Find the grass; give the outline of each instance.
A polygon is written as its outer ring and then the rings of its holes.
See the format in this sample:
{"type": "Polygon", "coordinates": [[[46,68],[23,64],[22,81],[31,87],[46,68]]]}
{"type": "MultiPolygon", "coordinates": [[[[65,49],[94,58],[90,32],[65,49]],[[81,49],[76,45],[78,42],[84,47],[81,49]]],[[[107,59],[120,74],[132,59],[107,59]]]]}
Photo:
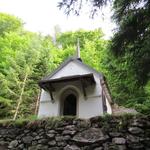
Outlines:
{"type": "Polygon", "coordinates": [[[71,116],[53,117],[41,118],[37,118],[37,116],[33,115],[34,116],[30,116],[26,118],[21,118],[14,120],[12,119],[8,119],[0,120],[0,126],[14,126],[18,127],[25,126],[27,125],[28,127],[35,126],[42,126],[40,127],[48,126],[52,128],[54,128],[58,126],[60,126],[65,122],[70,122],[74,120],[76,118],[71,116]]]}
{"type": "Polygon", "coordinates": [[[12,125],[17,126],[21,126],[28,123],[29,122],[33,121],[38,120],[37,116],[33,115],[31,116],[30,116],[26,118],[19,118],[15,120],[11,119],[6,119],[0,120],[0,126],[12,126],[10,125],[14,126],[12,125]]]}
{"type": "MultiPolygon", "coordinates": [[[[62,126],[66,122],[70,124],[72,124],[73,120],[83,120],[85,119],[80,119],[72,116],[68,116],[54,117],[41,118],[37,118],[37,116],[33,115],[26,118],[20,118],[16,120],[10,119],[8,119],[0,120],[0,126],[14,126],[19,127],[28,125],[27,126],[29,127],[34,126],[43,127],[47,126],[53,128],[57,127],[58,126],[62,126]]],[[[92,123],[94,120],[102,123],[103,125],[107,124],[113,120],[119,119],[120,120],[120,124],[119,125],[121,126],[125,124],[126,124],[126,122],[135,117],[141,118],[140,117],[144,116],[140,114],[126,114],[118,116],[114,116],[106,114],[106,115],[97,117],[99,118],[97,119],[99,120],[92,118],[90,120],[92,123]]]]}

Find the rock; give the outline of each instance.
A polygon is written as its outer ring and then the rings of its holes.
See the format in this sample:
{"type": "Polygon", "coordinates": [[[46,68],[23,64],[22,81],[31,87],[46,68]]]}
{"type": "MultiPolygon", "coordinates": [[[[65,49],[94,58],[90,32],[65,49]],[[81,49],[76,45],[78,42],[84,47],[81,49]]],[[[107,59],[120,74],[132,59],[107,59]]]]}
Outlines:
{"type": "Polygon", "coordinates": [[[7,133],[7,129],[2,128],[1,130],[0,128],[0,135],[2,136],[6,134],[7,133]]]}
{"type": "Polygon", "coordinates": [[[54,130],[48,130],[48,132],[46,133],[50,134],[54,134],[58,133],[54,130]]]}
{"type": "Polygon", "coordinates": [[[37,147],[36,146],[32,146],[27,149],[29,150],[37,150],[37,147]]]}
{"type": "Polygon", "coordinates": [[[33,150],[48,150],[48,146],[46,145],[39,144],[35,146],[30,147],[32,148],[36,148],[34,149],[30,149],[33,150]]]}
{"type": "Polygon", "coordinates": [[[72,146],[68,145],[63,149],[66,150],[82,150],[80,148],[75,145],[70,145],[72,146]]]}
{"type": "Polygon", "coordinates": [[[86,144],[90,144],[98,142],[101,142],[107,140],[109,138],[108,135],[104,135],[102,131],[100,130],[102,129],[95,128],[91,128],[89,129],[88,129],[84,131],[78,133],[73,137],[73,141],[80,143],[86,144]]]}
{"type": "Polygon", "coordinates": [[[122,136],[122,133],[118,132],[111,132],[108,134],[112,137],[117,137],[122,136]]]}
{"type": "Polygon", "coordinates": [[[56,141],[54,140],[51,141],[50,142],[49,140],[48,145],[53,146],[57,145],[56,144],[56,141]]]}
{"type": "Polygon", "coordinates": [[[144,125],[142,121],[143,120],[133,119],[130,125],[134,127],[143,127],[144,125]]]}
{"type": "Polygon", "coordinates": [[[37,143],[42,144],[46,144],[48,141],[48,139],[41,139],[37,141],[39,142],[37,143]]]}
{"type": "Polygon", "coordinates": [[[126,145],[118,145],[114,143],[105,143],[104,146],[104,150],[127,150],[127,149],[126,145]]]}
{"type": "Polygon", "coordinates": [[[32,136],[37,136],[37,134],[38,133],[34,132],[33,131],[32,136]]]}
{"type": "Polygon", "coordinates": [[[76,128],[76,126],[74,125],[68,125],[64,128],[68,130],[75,130],[76,128]]]}
{"type": "Polygon", "coordinates": [[[136,136],[131,135],[127,135],[126,139],[127,137],[127,143],[132,143],[130,142],[134,143],[138,143],[140,140],[140,138],[136,136]]]}
{"type": "Polygon", "coordinates": [[[32,145],[37,145],[38,143],[38,141],[32,141],[32,145]]]}
{"type": "Polygon", "coordinates": [[[117,145],[113,143],[104,143],[103,146],[104,146],[104,150],[118,150],[118,145],[117,145]]]}
{"type": "Polygon", "coordinates": [[[50,139],[53,138],[54,138],[55,134],[51,133],[48,133],[47,135],[50,139]]]}
{"type": "Polygon", "coordinates": [[[64,147],[68,144],[64,141],[59,141],[61,142],[57,142],[57,145],[60,147],[64,147]]]}
{"type": "Polygon", "coordinates": [[[145,138],[143,142],[141,142],[145,145],[143,146],[149,147],[150,150],[150,138],[145,138]]]}
{"type": "Polygon", "coordinates": [[[91,122],[87,120],[77,120],[77,124],[75,125],[79,128],[78,129],[82,130],[82,128],[89,128],[91,126],[91,122]]]}
{"type": "Polygon", "coordinates": [[[113,106],[113,113],[114,111],[113,115],[118,116],[124,115],[127,114],[137,114],[138,113],[135,109],[131,108],[126,108],[122,106],[117,106],[119,105],[115,104],[113,106]]]}
{"type": "Polygon", "coordinates": [[[18,145],[18,141],[16,140],[12,141],[11,141],[9,145],[9,148],[14,148],[18,145]]]}
{"type": "Polygon", "coordinates": [[[23,148],[24,150],[24,144],[21,144],[17,147],[22,150],[23,148]]]}
{"type": "Polygon", "coordinates": [[[38,140],[42,138],[38,135],[36,136],[35,137],[36,140],[38,140]]]}
{"type": "Polygon", "coordinates": [[[69,135],[67,135],[63,137],[64,141],[67,141],[71,139],[71,136],[69,135]]]}
{"type": "Polygon", "coordinates": [[[127,150],[127,149],[126,145],[116,145],[118,146],[118,150],[127,150]]]}
{"type": "Polygon", "coordinates": [[[9,149],[5,146],[0,146],[0,150],[7,150],[9,149]]]}
{"type": "Polygon", "coordinates": [[[126,143],[126,139],[125,138],[121,138],[117,137],[119,138],[114,138],[113,137],[112,142],[116,144],[121,144],[119,145],[124,144],[126,143]]]}
{"type": "Polygon", "coordinates": [[[76,133],[76,129],[75,125],[68,125],[68,127],[67,125],[62,133],[64,135],[74,135],[76,133]]]}
{"type": "Polygon", "coordinates": [[[74,124],[72,120],[71,123],[65,121],[65,125],[59,125],[55,127],[47,126],[39,126],[36,122],[34,128],[28,125],[29,126],[14,127],[16,126],[0,126],[0,150],[4,150],[8,149],[15,150],[69,150],[81,150],[79,149],[86,150],[128,150],[126,149],[133,150],[150,150],[150,127],[147,122],[150,118],[146,116],[141,118],[136,117],[132,119],[133,118],[123,118],[119,116],[116,119],[114,115],[110,120],[101,118],[89,121],[91,119],[83,120],[75,119],[74,124]],[[12,137],[10,133],[15,133],[12,137]],[[17,133],[14,131],[17,130],[17,133]]]}
{"type": "Polygon", "coordinates": [[[31,136],[27,136],[23,138],[23,142],[26,144],[28,144],[32,143],[33,137],[31,136]]]}
{"type": "Polygon", "coordinates": [[[42,128],[38,130],[38,134],[41,133],[45,132],[44,131],[44,128],[43,130],[42,128]]]}
{"type": "Polygon", "coordinates": [[[24,135],[22,133],[20,136],[19,134],[16,138],[16,140],[20,140],[24,135]]]}
{"type": "Polygon", "coordinates": [[[128,131],[132,134],[140,134],[145,132],[140,128],[138,127],[129,127],[128,131]]]}
{"type": "Polygon", "coordinates": [[[13,140],[10,138],[6,138],[6,141],[11,142],[13,140]]]}
{"type": "Polygon", "coordinates": [[[62,150],[60,148],[56,147],[50,147],[52,148],[48,148],[48,150],[62,150]]]}
{"type": "Polygon", "coordinates": [[[93,150],[103,150],[103,147],[98,147],[93,150]]]}
{"type": "Polygon", "coordinates": [[[45,132],[41,132],[37,135],[42,136],[46,133],[45,132]]]}
{"type": "Polygon", "coordinates": [[[8,144],[8,142],[6,141],[0,141],[0,146],[4,146],[8,144]]]}
{"type": "Polygon", "coordinates": [[[82,147],[82,150],[92,150],[94,149],[90,147],[92,146],[87,145],[89,146],[86,146],[82,147]]]}
{"type": "Polygon", "coordinates": [[[63,136],[56,136],[55,138],[57,142],[64,141],[63,138],[63,136]]]}
{"type": "Polygon", "coordinates": [[[31,131],[29,130],[24,130],[24,133],[29,133],[31,131]]]}
{"type": "Polygon", "coordinates": [[[72,130],[65,130],[61,133],[64,135],[73,135],[77,132],[74,130],[70,131],[72,130]]]}
{"type": "Polygon", "coordinates": [[[62,132],[64,129],[64,127],[57,127],[55,130],[59,132],[62,132]]]}
{"type": "Polygon", "coordinates": [[[144,149],[144,145],[140,143],[135,143],[137,144],[132,143],[128,145],[128,147],[134,150],[143,150],[144,149]]]}

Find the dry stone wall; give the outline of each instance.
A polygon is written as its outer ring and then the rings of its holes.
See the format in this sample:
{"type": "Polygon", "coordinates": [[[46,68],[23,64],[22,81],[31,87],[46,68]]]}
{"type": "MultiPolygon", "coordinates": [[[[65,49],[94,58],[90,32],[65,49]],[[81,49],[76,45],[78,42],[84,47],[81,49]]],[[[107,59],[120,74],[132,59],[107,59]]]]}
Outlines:
{"type": "Polygon", "coordinates": [[[98,117],[92,118],[88,120],[84,120],[72,118],[65,118],[57,119],[51,118],[32,122],[16,123],[6,123],[0,124],[0,150],[5,150],[9,149],[14,150],[150,150],[150,116],[133,116],[127,115],[125,116],[115,116],[117,117],[112,116],[98,117]]]}

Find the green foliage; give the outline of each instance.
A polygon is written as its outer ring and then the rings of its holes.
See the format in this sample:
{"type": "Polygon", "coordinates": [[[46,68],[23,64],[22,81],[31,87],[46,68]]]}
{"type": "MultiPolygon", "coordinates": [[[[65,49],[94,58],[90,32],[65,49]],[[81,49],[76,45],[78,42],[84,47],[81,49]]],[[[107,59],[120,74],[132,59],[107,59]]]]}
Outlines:
{"type": "Polygon", "coordinates": [[[95,13],[96,15],[98,11],[104,6],[108,4],[108,2],[110,2],[113,0],[94,0],[90,1],[84,0],[60,0],[60,2],[58,2],[58,6],[61,10],[63,8],[65,14],[70,15],[72,13],[74,15],[78,15],[76,16],[80,15],[82,9],[85,5],[90,6],[89,9],[90,17],[94,17],[95,13]]]}
{"type": "Polygon", "coordinates": [[[86,31],[81,29],[75,32],[66,32],[62,34],[59,34],[57,38],[57,43],[62,45],[63,48],[65,48],[69,46],[76,46],[77,42],[77,39],[81,40],[80,41],[80,45],[81,49],[83,48],[85,43],[86,43],[87,39],[89,41],[94,41],[98,40],[103,37],[103,34],[101,30],[99,29],[97,29],[93,31],[86,31]]]}
{"type": "Polygon", "coordinates": [[[23,30],[20,30],[21,26],[21,21],[15,17],[5,14],[0,15],[5,20],[0,20],[0,22],[7,24],[3,30],[4,34],[0,36],[0,88],[2,89],[0,92],[1,101],[1,105],[4,105],[2,109],[1,108],[1,113],[6,112],[5,115],[0,115],[0,118],[9,117],[13,115],[16,109],[17,103],[21,98],[22,103],[19,109],[19,117],[22,117],[30,115],[34,112],[35,106],[35,102],[37,98],[39,90],[37,83],[42,76],[46,72],[42,72],[49,69],[47,68],[48,62],[45,66],[43,58],[46,56],[47,57],[45,60],[49,59],[47,54],[43,52],[48,48],[44,44],[46,38],[34,33],[28,32],[23,30]],[[7,106],[11,101],[11,107],[7,106]],[[40,70],[37,70],[37,66],[38,68],[40,70]],[[5,109],[6,106],[7,112],[5,109]]]}
{"type": "MultiPolygon", "coordinates": [[[[112,50],[112,45],[115,46],[114,40],[110,41],[104,40],[102,31],[99,29],[92,31],[79,30],[74,32],[57,33],[55,44],[50,36],[44,36],[26,31],[22,28],[22,22],[18,18],[5,14],[0,14],[4,18],[0,20],[0,24],[4,23],[3,28],[0,29],[0,90],[0,107],[1,109],[0,118],[12,118],[15,112],[17,104],[21,99],[21,103],[18,112],[18,118],[27,118],[33,115],[39,91],[38,82],[41,78],[52,71],[65,60],[69,57],[76,55],[76,49],[77,39],[80,38],[81,57],[83,61],[90,66],[101,72],[106,76],[112,95],[114,101],[119,104],[129,107],[133,107],[141,113],[150,114],[150,93],[149,68],[145,68],[149,66],[149,35],[145,36],[143,42],[139,43],[138,42],[134,43],[130,43],[119,57],[115,56],[112,50]]],[[[117,3],[114,8],[117,7],[117,3]]],[[[32,121],[32,118],[28,119],[32,121]]],[[[51,126],[55,126],[55,124],[51,126]]]]}
{"type": "MultiPolygon", "coordinates": [[[[118,28],[117,31],[112,39],[111,48],[116,57],[115,58],[117,61],[118,59],[121,64],[120,60],[124,60],[129,63],[128,64],[127,66],[123,65],[123,68],[126,68],[125,78],[124,77],[124,81],[122,77],[119,79],[126,87],[127,91],[123,91],[123,93],[118,97],[127,99],[125,104],[122,99],[116,99],[120,102],[118,103],[122,102],[127,106],[131,107],[135,107],[138,111],[143,113],[148,114],[150,113],[149,108],[149,104],[150,102],[148,88],[149,86],[148,81],[149,83],[150,63],[150,52],[149,48],[150,44],[149,45],[150,35],[150,18],[149,13],[150,9],[148,0],[144,1],[133,0],[129,1],[123,0],[118,0],[120,1],[115,0],[113,6],[114,10],[114,14],[113,18],[116,22],[118,24],[118,28]]],[[[121,72],[117,74],[121,74],[122,70],[121,72]]]]}
{"type": "MultiPolygon", "coordinates": [[[[150,100],[149,95],[150,68],[150,34],[150,5],[149,0],[141,1],[143,0],[105,0],[103,1],[99,0],[95,0],[86,2],[81,0],[60,0],[59,7],[64,9],[66,14],[69,14],[73,12],[73,14],[79,15],[82,9],[83,5],[90,5],[90,13],[92,13],[92,17],[98,11],[100,10],[102,6],[107,5],[109,1],[112,4],[114,13],[112,19],[117,23],[117,28],[113,37],[110,43],[110,51],[104,51],[101,63],[96,63],[96,68],[103,63],[102,70],[108,79],[108,83],[110,87],[113,98],[116,102],[122,105],[129,107],[135,107],[138,111],[146,114],[150,114],[149,107],[150,100]]],[[[95,66],[94,61],[89,65],[95,66]]],[[[92,50],[96,47],[91,47],[92,50]]],[[[90,51],[92,56],[93,58],[92,51],[90,51]]]]}
{"type": "Polygon", "coordinates": [[[17,31],[21,29],[22,27],[22,23],[23,25],[22,21],[14,16],[8,14],[0,13],[0,36],[2,36],[6,33],[13,31],[17,31]]]}
{"type": "Polygon", "coordinates": [[[2,97],[0,97],[0,111],[1,109],[0,114],[0,118],[8,117],[7,116],[7,115],[11,115],[11,110],[10,112],[11,106],[11,101],[2,97]]]}
{"type": "Polygon", "coordinates": [[[119,56],[126,55],[126,53],[130,53],[132,56],[132,60],[131,64],[130,64],[134,71],[134,73],[139,84],[145,85],[149,79],[150,65],[150,52],[149,48],[150,44],[149,45],[150,35],[150,20],[149,11],[150,13],[149,1],[147,0],[143,2],[144,1],[134,0],[129,1],[123,0],[118,0],[120,1],[115,0],[113,5],[114,9],[114,20],[118,23],[118,27],[117,31],[112,40],[112,44],[111,48],[115,55],[119,56]]]}
{"type": "MultiPolygon", "coordinates": [[[[107,50],[108,41],[104,40],[102,31],[99,29],[95,29],[97,30],[91,31],[79,30],[75,32],[67,32],[59,35],[57,39],[57,43],[58,45],[62,45],[62,49],[59,51],[60,59],[61,61],[65,59],[70,56],[76,55],[76,50],[77,40],[79,37],[80,45],[81,57],[84,62],[90,66],[100,71],[104,71],[105,70],[103,65],[105,57],[107,54],[106,50],[107,50]]],[[[54,54],[53,54],[54,56],[56,55],[54,54]]]]}

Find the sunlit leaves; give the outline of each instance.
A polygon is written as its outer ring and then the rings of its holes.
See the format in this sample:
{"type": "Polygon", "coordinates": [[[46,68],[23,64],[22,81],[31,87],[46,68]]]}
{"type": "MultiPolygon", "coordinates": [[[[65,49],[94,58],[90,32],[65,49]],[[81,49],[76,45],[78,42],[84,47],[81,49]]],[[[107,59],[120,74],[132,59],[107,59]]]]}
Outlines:
{"type": "Polygon", "coordinates": [[[2,36],[6,33],[13,31],[19,31],[22,27],[22,23],[23,25],[22,21],[14,16],[8,14],[0,13],[0,36],[2,36]]]}

